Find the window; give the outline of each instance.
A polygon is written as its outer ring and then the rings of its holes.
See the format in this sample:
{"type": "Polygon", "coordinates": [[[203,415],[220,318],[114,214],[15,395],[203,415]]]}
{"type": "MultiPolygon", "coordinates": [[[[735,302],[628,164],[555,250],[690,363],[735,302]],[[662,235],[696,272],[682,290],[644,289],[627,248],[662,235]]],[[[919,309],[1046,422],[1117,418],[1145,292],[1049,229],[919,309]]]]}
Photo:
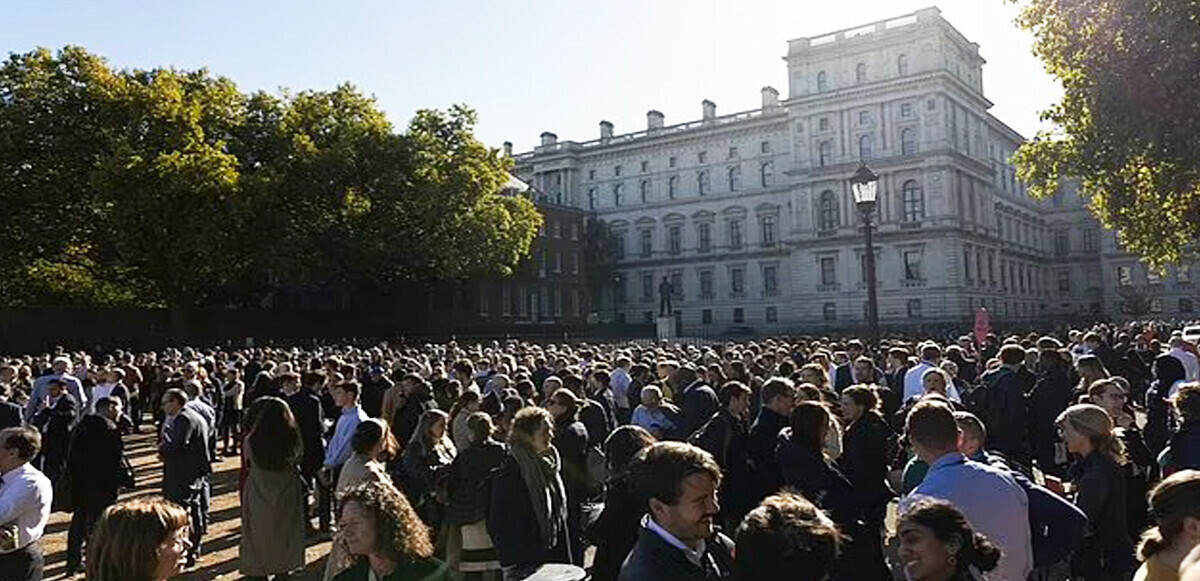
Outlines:
{"type": "Polygon", "coordinates": [[[1157,314],[1163,312],[1163,307],[1162,298],[1155,297],[1150,299],[1150,311],[1157,314]]]}
{"type": "Polygon", "coordinates": [[[971,258],[969,248],[964,250],[963,254],[964,272],[964,278],[969,285],[972,281],[971,258]]]}
{"type": "Polygon", "coordinates": [[[1180,298],[1178,304],[1178,310],[1182,313],[1190,313],[1194,312],[1194,308],[1192,299],[1186,298],[1180,298]]]}
{"type": "Polygon", "coordinates": [[[837,318],[837,309],[835,303],[824,303],[823,308],[823,319],[826,321],[835,321],[837,318]]]}
{"type": "Polygon", "coordinates": [[[588,197],[588,201],[589,209],[595,209],[597,204],[597,192],[596,188],[589,188],[587,193],[588,197]]]}
{"type": "Polygon", "coordinates": [[[588,180],[595,180],[596,178],[596,171],[595,169],[591,169],[589,170],[588,171],[588,180]]]}
{"type": "Polygon", "coordinates": [[[673,156],[669,157],[668,167],[672,168],[676,167],[677,163],[677,159],[674,155],[673,156]]]}
{"type": "Polygon", "coordinates": [[[822,141],[819,145],[818,149],[819,151],[819,166],[823,167],[832,161],[832,149],[831,142],[827,141],[822,141]]]}
{"type": "Polygon", "coordinates": [[[640,199],[643,204],[649,201],[651,186],[651,182],[648,180],[642,180],[639,185],[640,195],[640,199]]]}
{"type": "Polygon", "coordinates": [[[744,323],[744,308],[734,308],[732,318],[734,323],[738,323],[739,324],[744,323]]]}
{"type": "Polygon", "coordinates": [[[623,169],[621,165],[616,165],[613,170],[614,174],[614,176],[619,177],[622,175],[622,169],[623,169]]]}
{"type": "Polygon", "coordinates": [[[930,100],[927,100],[927,109],[928,111],[932,111],[936,110],[936,100],[932,99],[928,99],[930,100]]]}
{"type": "Polygon", "coordinates": [[[904,277],[906,281],[917,281],[922,280],[921,264],[922,258],[922,253],[918,250],[903,251],[904,277]]]}
{"type": "Polygon", "coordinates": [[[766,162],[760,165],[760,186],[764,188],[769,187],[773,182],[773,162],[766,162]]]}
{"type": "Polygon", "coordinates": [[[502,316],[512,316],[512,300],[511,283],[504,283],[501,287],[502,296],[501,299],[501,308],[502,316]]]}
{"type": "Polygon", "coordinates": [[[703,309],[701,313],[702,315],[702,324],[707,325],[711,325],[713,322],[712,309],[703,309]]]}
{"type": "Polygon", "coordinates": [[[1147,283],[1153,285],[1160,285],[1162,281],[1160,274],[1152,269],[1147,269],[1147,283]]]}
{"type": "Polygon", "coordinates": [[[819,222],[818,227],[822,230],[831,230],[837,228],[840,224],[838,202],[834,192],[830,190],[826,190],[820,195],[819,202],[819,222]]]}
{"type": "Polygon", "coordinates": [[[776,217],[773,215],[765,215],[760,218],[761,236],[761,241],[764,246],[774,245],[775,240],[775,225],[776,217]]]}
{"type": "Polygon", "coordinates": [[[760,143],[760,153],[767,154],[771,152],[771,143],[768,141],[764,141],[760,143]]]}
{"type": "Polygon", "coordinates": [[[1057,287],[1058,292],[1066,293],[1070,292],[1070,271],[1065,269],[1056,271],[1057,287]]]}
{"type": "Polygon", "coordinates": [[[705,151],[700,151],[698,154],[698,163],[702,164],[707,163],[707,152],[705,151]]]}
{"type": "Polygon", "coordinates": [[[697,229],[698,247],[700,253],[707,253],[711,251],[711,223],[698,223],[697,229]]]}
{"type": "Polygon", "coordinates": [[[920,187],[915,180],[909,180],[903,183],[902,191],[903,218],[905,222],[917,222],[924,218],[924,204],[923,193],[920,187]]]}
{"type": "MultiPolygon", "coordinates": [[[[614,300],[616,304],[623,304],[627,302],[626,287],[624,276],[620,274],[617,274],[614,280],[614,300]]],[[[522,288],[522,294],[526,295],[526,289],[522,288]]],[[[523,315],[525,310],[523,305],[523,315]]]]}
{"type": "Polygon", "coordinates": [[[578,253],[572,252],[570,255],[570,274],[575,275],[579,273],[579,257],[578,253]]]}
{"type": "Polygon", "coordinates": [[[907,316],[910,318],[922,318],[922,303],[921,299],[909,299],[907,302],[907,316]]]}
{"type": "Polygon", "coordinates": [[[1176,279],[1177,283],[1182,284],[1191,284],[1190,269],[1190,265],[1180,265],[1177,270],[1176,275],[1176,279]]]}
{"type": "Polygon", "coordinates": [[[777,294],[778,290],[778,286],[777,267],[773,265],[763,265],[762,270],[763,288],[764,294],[769,296],[777,294]]]}
{"type": "Polygon", "coordinates": [[[681,226],[677,225],[668,226],[668,243],[669,253],[672,255],[679,255],[681,252],[681,226]]]}
{"type": "Polygon", "coordinates": [[[615,258],[619,260],[625,258],[626,240],[626,236],[624,232],[619,232],[614,235],[615,258]]]}
{"type": "Polygon", "coordinates": [[[1133,282],[1132,273],[1132,267],[1128,266],[1118,266],[1116,270],[1118,286],[1132,286],[1133,282]]]}
{"type": "Polygon", "coordinates": [[[699,270],[700,292],[700,297],[703,299],[710,299],[714,297],[713,286],[713,270],[699,270]]]}
{"type": "Polygon", "coordinates": [[[613,188],[613,194],[614,206],[619,207],[622,205],[623,197],[623,184],[616,184],[613,188]]]}
{"type": "Polygon", "coordinates": [[[641,287],[641,299],[644,301],[650,301],[653,299],[654,291],[654,277],[652,273],[643,273],[640,275],[641,287]]]}
{"type": "Polygon", "coordinates": [[[734,267],[730,269],[730,287],[732,295],[742,295],[745,291],[745,270],[741,267],[734,267]]]}
{"type": "Polygon", "coordinates": [[[902,155],[910,155],[916,153],[917,147],[915,135],[915,131],[909,127],[901,131],[901,151],[902,155]]]}
{"type": "Polygon", "coordinates": [[[871,121],[870,117],[870,113],[867,111],[861,111],[859,114],[859,125],[868,125],[871,121]]]}
{"type": "Polygon", "coordinates": [[[683,299],[683,292],[684,288],[682,275],[682,271],[676,271],[669,274],[669,279],[672,286],[672,297],[681,300],[683,299]]]}
{"type": "Polygon", "coordinates": [[[557,273],[562,273],[562,254],[560,253],[551,251],[553,254],[553,268],[552,272],[557,273]]]}
{"type": "Polygon", "coordinates": [[[640,171],[643,173],[649,171],[649,162],[647,161],[642,161],[640,165],[640,171]]]}
{"type": "Polygon", "coordinates": [[[829,119],[826,117],[821,117],[818,121],[818,126],[820,131],[829,131],[829,119]]]}
{"type": "Polygon", "coordinates": [[[679,183],[680,179],[678,175],[674,175],[669,178],[668,187],[668,197],[672,200],[676,199],[678,193],[679,183]]]}
{"type": "Polygon", "coordinates": [[[481,316],[488,316],[489,298],[488,289],[485,285],[481,285],[478,289],[478,314],[481,316]]]}
{"type": "Polygon", "coordinates": [[[1098,233],[1096,229],[1092,228],[1088,228],[1084,230],[1083,251],[1090,253],[1094,253],[1098,251],[1098,233]]]}
{"type": "Polygon", "coordinates": [[[730,220],[728,223],[729,245],[731,250],[740,250],[743,245],[742,224],[742,220],[738,219],[739,220],[730,220]]]}
{"type": "Polygon", "coordinates": [[[735,146],[731,146],[728,151],[727,159],[738,159],[739,155],[738,148],[735,146]]]}
{"type": "Polygon", "coordinates": [[[574,241],[579,240],[579,233],[580,229],[579,227],[579,223],[573,222],[570,226],[570,239],[574,241]]]}
{"type": "Polygon", "coordinates": [[[1067,231],[1056,231],[1053,238],[1054,248],[1054,252],[1056,256],[1066,256],[1069,252],[1069,235],[1067,231]]]}
{"type": "Polygon", "coordinates": [[[901,106],[901,118],[909,118],[913,117],[913,108],[911,103],[902,103],[901,106]]]}
{"type": "Polygon", "coordinates": [[[909,69],[908,62],[908,58],[906,54],[902,54],[897,57],[897,73],[902,76],[908,74],[909,69]]]}
{"type": "Polygon", "coordinates": [[[860,160],[866,161],[872,159],[872,141],[870,135],[864,135],[859,138],[859,154],[860,160]]]}
{"type": "Polygon", "coordinates": [[[867,78],[867,68],[865,63],[858,63],[856,67],[856,83],[862,83],[866,82],[867,78]]]}
{"type": "Polygon", "coordinates": [[[820,71],[817,75],[817,88],[818,92],[825,92],[828,88],[827,75],[825,71],[820,71]]]}
{"type": "Polygon", "coordinates": [[[708,171],[700,171],[697,177],[698,191],[701,196],[707,195],[710,189],[710,177],[708,171]]]}
{"type": "Polygon", "coordinates": [[[729,190],[731,192],[739,190],[741,185],[741,170],[739,166],[735,166],[728,169],[727,174],[729,190]]]}
{"type": "Polygon", "coordinates": [[[832,257],[822,257],[819,262],[820,266],[820,278],[822,286],[829,286],[837,284],[836,269],[836,260],[832,257]]]}
{"type": "Polygon", "coordinates": [[[640,230],[640,256],[644,258],[651,256],[652,250],[652,238],[653,234],[651,230],[647,229],[640,230]]]}

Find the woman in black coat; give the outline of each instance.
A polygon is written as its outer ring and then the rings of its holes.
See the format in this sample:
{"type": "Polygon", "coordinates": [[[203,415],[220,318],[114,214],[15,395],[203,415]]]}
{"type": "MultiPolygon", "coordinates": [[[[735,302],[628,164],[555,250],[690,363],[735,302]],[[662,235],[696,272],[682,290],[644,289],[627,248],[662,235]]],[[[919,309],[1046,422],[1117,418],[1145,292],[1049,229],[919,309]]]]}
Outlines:
{"type": "Polygon", "coordinates": [[[1070,366],[1066,357],[1062,351],[1054,350],[1043,350],[1040,355],[1038,378],[1030,394],[1029,405],[1030,437],[1033,456],[1038,468],[1044,473],[1062,477],[1065,470],[1065,450],[1061,450],[1055,423],[1058,417],[1071,403],[1074,388],[1070,376],[1070,366]]]}
{"type": "Polygon", "coordinates": [[[854,488],[862,513],[862,538],[856,540],[853,547],[860,552],[859,564],[872,568],[861,570],[872,578],[886,578],[889,573],[883,553],[882,538],[888,503],[896,496],[887,481],[889,468],[888,459],[894,456],[895,438],[891,428],[878,412],[879,401],[872,387],[857,385],[846,388],[842,393],[840,404],[843,418],[850,423],[843,436],[842,454],[838,460],[838,466],[854,488]]]}
{"type": "Polygon", "coordinates": [[[1058,423],[1069,451],[1081,458],[1069,471],[1070,481],[1075,494],[1075,504],[1088,516],[1088,525],[1083,544],[1071,558],[1072,578],[1087,581],[1127,581],[1131,576],[1135,562],[1133,556],[1133,545],[1127,529],[1127,504],[1126,481],[1122,465],[1125,461],[1124,446],[1115,434],[1112,420],[1101,407],[1091,404],[1081,404],[1070,407],[1060,415],[1058,423]]]}
{"type": "Polygon", "coordinates": [[[1122,467],[1126,482],[1127,510],[1127,526],[1131,538],[1138,538],[1151,524],[1149,517],[1148,494],[1159,476],[1158,460],[1150,451],[1136,423],[1133,409],[1128,405],[1129,393],[1128,383],[1121,376],[1095,382],[1089,387],[1088,400],[1106,411],[1118,429],[1114,433],[1123,446],[1127,460],[1122,467]]]}
{"type": "Polygon", "coordinates": [[[1166,445],[1173,428],[1168,398],[1174,385],[1185,380],[1186,372],[1180,360],[1168,354],[1162,354],[1155,359],[1152,368],[1154,380],[1146,393],[1145,400],[1147,419],[1145,426],[1145,440],[1152,454],[1158,455],[1166,445]]]}
{"type": "Polygon", "coordinates": [[[583,505],[592,492],[587,467],[587,452],[590,444],[588,430],[578,418],[578,411],[583,402],[571,391],[564,388],[556,391],[551,397],[548,403],[548,409],[554,418],[554,430],[555,446],[558,450],[562,460],[562,479],[566,488],[568,515],[568,526],[574,563],[583,563],[583,505]]]}
{"type": "Polygon", "coordinates": [[[590,543],[597,547],[590,572],[592,581],[616,581],[623,563],[636,543],[641,521],[646,512],[646,505],[639,500],[632,487],[629,476],[629,467],[637,453],[655,443],[655,438],[646,430],[637,426],[627,425],[619,428],[612,433],[605,443],[605,454],[610,476],[607,480],[604,509],[587,533],[590,543]]]}

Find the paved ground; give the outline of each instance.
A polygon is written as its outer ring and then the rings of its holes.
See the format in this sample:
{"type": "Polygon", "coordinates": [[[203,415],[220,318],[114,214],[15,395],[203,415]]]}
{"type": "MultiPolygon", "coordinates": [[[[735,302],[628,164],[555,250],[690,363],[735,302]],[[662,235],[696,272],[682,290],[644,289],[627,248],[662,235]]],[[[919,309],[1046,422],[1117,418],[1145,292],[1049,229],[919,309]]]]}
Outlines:
{"type": "MultiPolygon", "coordinates": [[[[175,578],[174,581],[236,580],[243,578],[238,569],[240,522],[240,505],[237,491],[239,458],[224,458],[213,467],[215,473],[212,480],[213,500],[211,509],[212,523],[204,539],[202,556],[197,567],[175,578]]],[[[125,444],[137,479],[137,489],[124,494],[122,498],[160,493],[161,465],[155,456],[154,433],[130,436],[125,444]]],[[[70,520],[70,514],[56,513],[51,516],[43,546],[46,553],[46,579],[64,579],[66,539],[70,520]]],[[[294,578],[303,581],[317,581],[321,579],[330,543],[310,540],[307,551],[305,573],[294,578]]],[[[73,578],[83,580],[81,573],[73,578]]]]}

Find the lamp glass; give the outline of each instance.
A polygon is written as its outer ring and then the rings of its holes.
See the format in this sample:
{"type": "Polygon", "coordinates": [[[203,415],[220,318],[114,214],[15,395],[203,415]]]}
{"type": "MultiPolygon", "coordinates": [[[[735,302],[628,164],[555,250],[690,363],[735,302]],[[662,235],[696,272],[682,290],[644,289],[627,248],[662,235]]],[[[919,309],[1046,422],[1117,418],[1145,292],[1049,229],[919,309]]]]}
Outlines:
{"type": "Polygon", "coordinates": [[[864,182],[856,182],[852,183],[852,187],[854,199],[857,204],[869,203],[874,204],[877,200],[877,179],[864,182]]]}

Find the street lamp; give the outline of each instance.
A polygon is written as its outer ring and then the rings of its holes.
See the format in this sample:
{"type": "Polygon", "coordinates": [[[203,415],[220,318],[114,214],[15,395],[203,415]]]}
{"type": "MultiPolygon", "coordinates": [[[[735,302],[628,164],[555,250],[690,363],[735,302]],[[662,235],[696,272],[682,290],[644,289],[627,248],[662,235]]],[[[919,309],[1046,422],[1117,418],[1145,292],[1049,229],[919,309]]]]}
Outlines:
{"type": "Polygon", "coordinates": [[[878,308],[876,284],[876,271],[873,241],[873,229],[872,216],[877,204],[877,196],[878,176],[868,168],[866,163],[862,163],[850,180],[854,201],[863,221],[865,233],[865,264],[868,299],[868,315],[869,339],[872,346],[877,347],[879,338],[878,308]]]}

